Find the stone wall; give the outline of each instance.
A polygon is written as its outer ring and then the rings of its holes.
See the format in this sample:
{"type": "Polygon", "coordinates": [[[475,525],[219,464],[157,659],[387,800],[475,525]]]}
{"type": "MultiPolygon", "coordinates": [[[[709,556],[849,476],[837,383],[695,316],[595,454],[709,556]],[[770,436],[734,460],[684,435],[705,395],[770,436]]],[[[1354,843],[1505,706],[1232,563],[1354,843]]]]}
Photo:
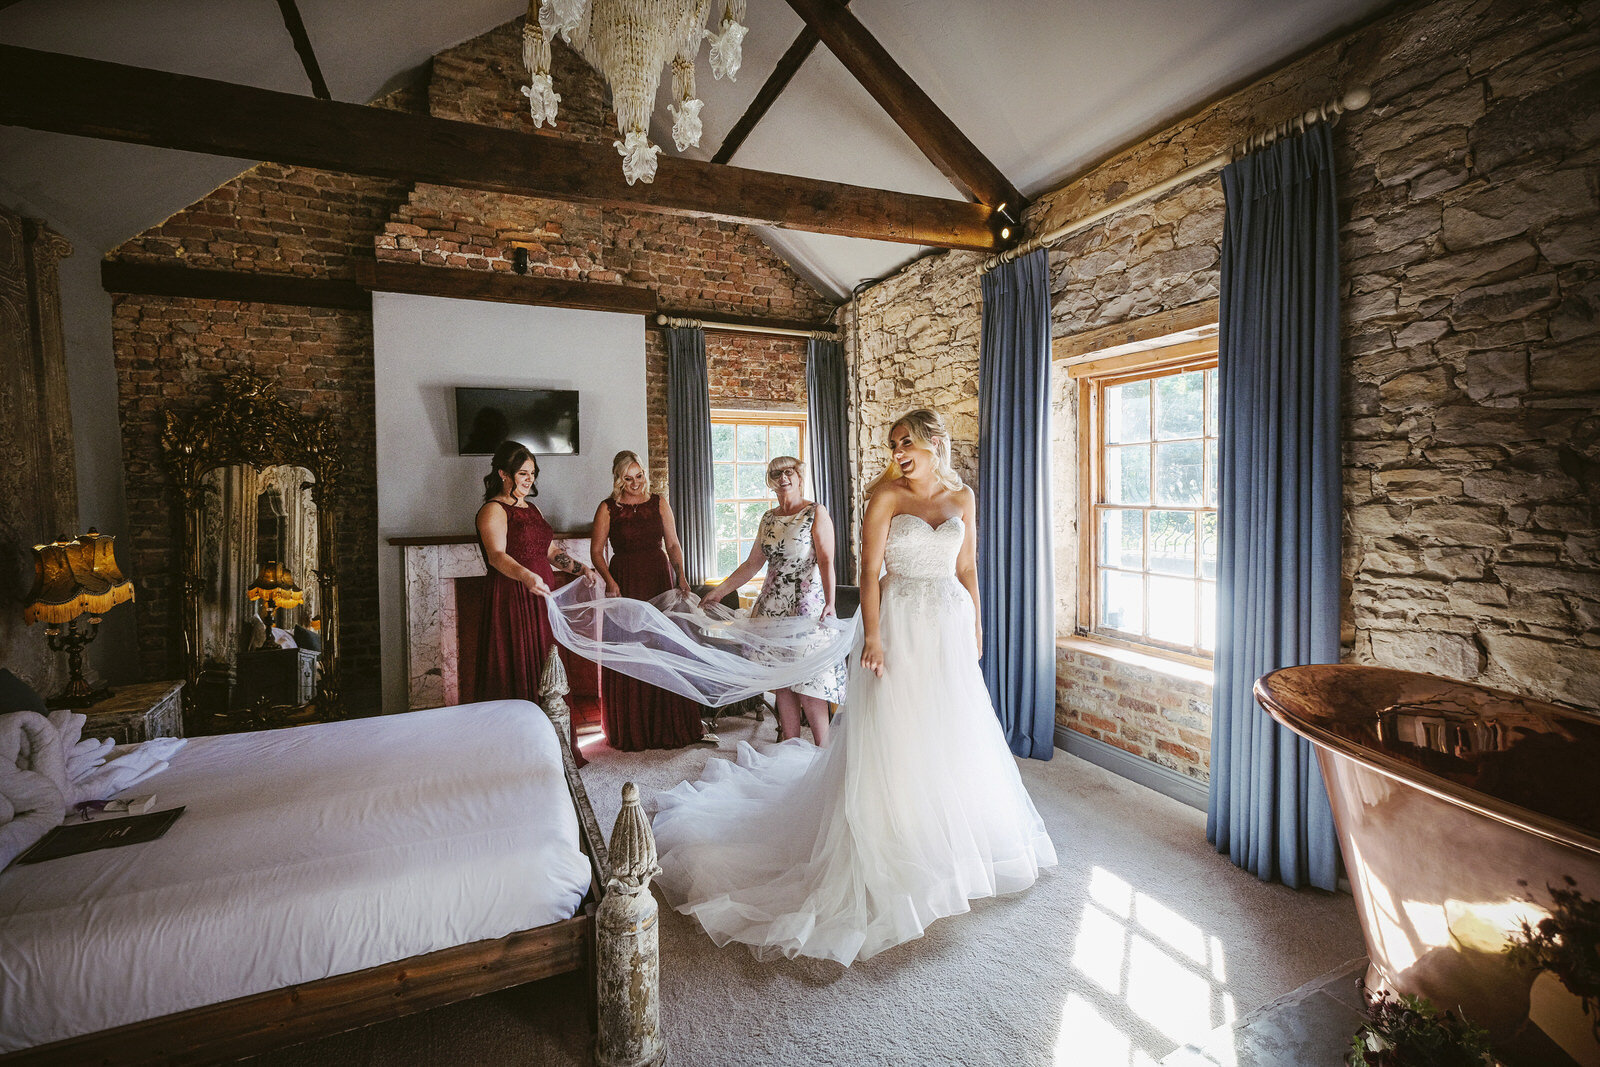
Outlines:
{"type": "MultiPolygon", "coordinates": [[[[228,270],[351,279],[356,259],[374,257],[461,269],[509,271],[512,247],[528,248],[534,274],[654,288],[671,310],[826,321],[833,307],[744,226],[347,176],[311,169],[261,164],[111,252],[112,258],[228,270]]],[[[172,677],[181,648],[171,587],[177,559],[175,510],[159,451],[159,409],[209,401],[217,375],[248,368],[275,372],[283,398],[345,420],[348,491],[341,529],[351,554],[341,562],[344,690],[356,710],[376,709],[378,682],[374,411],[371,314],[209,300],[119,297],[113,319],[131,529],[132,572],[149,578],[140,584],[140,661],[145,677],[172,677]]],[[[521,96],[520,19],[435,57],[426,91],[399,92],[379,105],[534,132],[521,96]]],[[[744,335],[712,335],[713,401],[804,405],[804,345],[744,335]]],[[[558,44],[555,71],[563,102],[563,122],[539,135],[612,140],[602,83],[582,62],[558,44]]],[[[658,330],[647,330],[647,423],[653,471],[665,475],[664,354],[658,330]]]]}
{"type": "MultiPolygon", "coordinates": [[[[1248,135],[1363,83],[1374,91],[1369,107],[1342,117],[1336,131],[1341,222],[1344,448],[1345,658],[1447,674],[1592,708],[1600,705],[1600,334],[1600,59],[1599,4],[1438,0],[1411,4],[1161,131],[1038,201],[1028,211],[1029,232],[1044,231],[1201,162],[1248,135]]],[[[1050,249],[1054,334],[1061,338],[1216,297],[1223,200],[1218,178],[1208,175],[1066,238],[1050,249]]],[[[974,416],[979,303],[966,254],[927,258],[861,295],[859,364],[865,400],[860,423],[869,433],[896,408],[939,403],[974,416]],[[971,386],[971,401],[944,377],[924,381],[900,368],[930,357],[971,386]]],[[[1204,781],[1207,749],[1136,691],[1149,681],[1072,643],[1061,652],[1058,721],[1204,781]],[[1150,739],[1194,751],[1194,759],[1150,739]]],[[[1075,449],[1070,407],[1056,391],[1057,538],[1075,547],[1075,449]]],[[[1200,719],[1209,733],[1209,707],[1183,701],[1200,719]]],[[[1069,601],[1075,584],[1058,576],[1058,591],[1069,601]]]]}

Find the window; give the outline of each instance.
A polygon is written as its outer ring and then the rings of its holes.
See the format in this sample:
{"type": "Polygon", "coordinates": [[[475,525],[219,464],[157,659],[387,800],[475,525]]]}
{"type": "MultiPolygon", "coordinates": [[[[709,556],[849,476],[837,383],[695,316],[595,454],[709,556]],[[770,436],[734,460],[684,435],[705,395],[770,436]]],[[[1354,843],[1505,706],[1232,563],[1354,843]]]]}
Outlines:
{"type": "Polygon", "coordinates": [[[1112,641],[1208,660],[1214,650],[1217,552],[1217,373],[1214,346],[1189,344],[1180,348],[1126,355],[1073,369],[1079,378],[1080,438],[1086,460],[1081,529],[1086,533],[1080,570],[1079,629],[1112,641]]]}
{"type": "Polygon", "coordinates": [[[805,414],[799,413],[712,411],[711,426],[715,505],[715,573],[718,581],[732,573],[748,555],[757,536],[761,516],[774,505],[774,498],[765,478],[769,459],[786,455],[805,460],[805,414]]]}

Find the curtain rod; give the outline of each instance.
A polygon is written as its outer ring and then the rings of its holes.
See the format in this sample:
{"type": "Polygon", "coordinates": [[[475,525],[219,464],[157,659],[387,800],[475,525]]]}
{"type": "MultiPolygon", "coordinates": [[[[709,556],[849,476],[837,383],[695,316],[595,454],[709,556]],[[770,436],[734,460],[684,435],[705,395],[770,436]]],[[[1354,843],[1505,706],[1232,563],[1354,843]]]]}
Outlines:
{"type": "Polygon", "coordinates": [[[1253,135],[1205,161],[1187,169],[1170,178],[1123,198],[1108,206],[1023,242],[1011,249],[986,259],[976,270],[981,276],[999,265],[1047,246],[1067,235],[1202,175],[1226,166],[1236,159],[1267,146],[1292,132],[1300,132],[1318,120],[1328,120],[1347,111],[1361,110],[1371,101],[1371,92],[1368,86],[1359,86],[1349,90],[1340,97],[1253,135]]]}
{"type": "Polygon", "coordinates": [[[814,330],[810,331],[799,329],[676,317],[659,314],[655,316],[657,325],[668,327],[690,327],[714,330],[801,337],[820,340],[838,340],[837,331],[814,330]]]}

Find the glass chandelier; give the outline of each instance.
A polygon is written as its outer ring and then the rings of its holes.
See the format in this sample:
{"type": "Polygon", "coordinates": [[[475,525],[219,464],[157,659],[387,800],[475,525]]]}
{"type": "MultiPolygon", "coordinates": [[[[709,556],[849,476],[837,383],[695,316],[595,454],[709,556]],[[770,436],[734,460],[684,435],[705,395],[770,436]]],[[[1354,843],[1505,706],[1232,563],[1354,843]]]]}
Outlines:
{"type": "Polygon", "coordinates": [[[613,142],[622,157],[624,176],[629,184],[654,181],[660,148],[648,141],[648,126],[663,68],[671,64],[674,104],[670,105],[673,139],[680,151],[700,143],[702,101],[695,96],[695,63],[702,40],[710,39],[710,64],[714,77],[734,80],[740,65],[746,0],[531,0],[524,31],[524,60],[532,83],[523,89],[536,127],[555,122],[560,99],[551,82],[551,42],[558,33],[599,72],[610,86],[621,140],[613,142]],[[722,13],[716,31],[704,28],[713,6],[722,13]]]}

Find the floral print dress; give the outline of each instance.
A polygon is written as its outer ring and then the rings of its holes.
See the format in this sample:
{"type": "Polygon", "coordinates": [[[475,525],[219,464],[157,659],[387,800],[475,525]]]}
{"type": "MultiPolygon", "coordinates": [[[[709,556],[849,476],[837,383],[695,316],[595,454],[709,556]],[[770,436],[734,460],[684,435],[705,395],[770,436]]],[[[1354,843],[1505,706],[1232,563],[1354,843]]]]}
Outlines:
{"type": "MultiPolygon", "coordinates": [[[[774,508],[763,515],[757,540],[767,561],[764,584],[751,610],[751,617],[799,617],[820,618],[825,605],[825,596],[812,538],[816,504],[810,504],[787,517],[774,508]]],[[[846,689],[846,663],[842,660],[815,677],[789,687],[797,694],[819,698],[836,704],[843,702],[846,689]]]]}

